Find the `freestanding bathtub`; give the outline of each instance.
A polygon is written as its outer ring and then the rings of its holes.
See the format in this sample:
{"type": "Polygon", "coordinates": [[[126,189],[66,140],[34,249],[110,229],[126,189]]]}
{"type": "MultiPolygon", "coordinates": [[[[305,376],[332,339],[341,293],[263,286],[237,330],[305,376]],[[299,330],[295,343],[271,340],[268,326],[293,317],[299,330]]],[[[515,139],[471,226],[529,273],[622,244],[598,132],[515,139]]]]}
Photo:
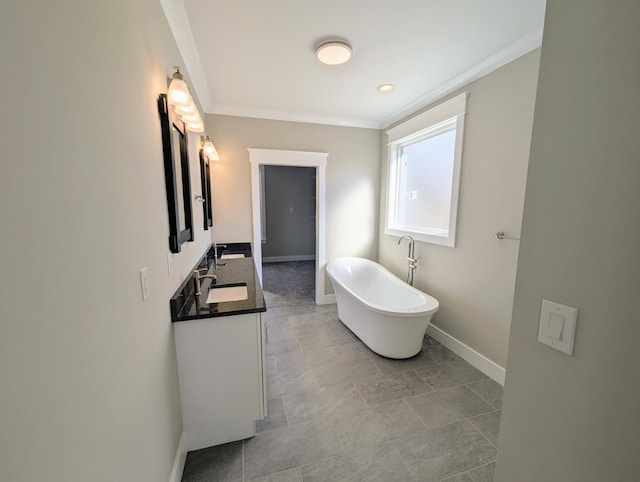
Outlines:
{"type": "Polygon", "coordinates": [[[328,264],[326,270],[335,289],[339,319],[373,351],[388,358],[400,359],[412,357],[420,352],[427,327],[434,313],[438,311],[439,305],[437,300],[402,281],[380,265],[367,259],[352,257],[337,258],[328,264]]]}

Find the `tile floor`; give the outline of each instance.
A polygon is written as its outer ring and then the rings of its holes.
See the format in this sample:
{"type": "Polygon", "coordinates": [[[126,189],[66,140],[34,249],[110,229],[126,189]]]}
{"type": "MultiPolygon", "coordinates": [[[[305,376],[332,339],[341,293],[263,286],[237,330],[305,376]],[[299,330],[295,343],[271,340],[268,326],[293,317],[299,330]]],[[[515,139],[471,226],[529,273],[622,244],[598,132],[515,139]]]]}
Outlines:
{"type": "Polygon", "coordinates": [[[412,359],[400,361],[383,358],[372,352],[339,321],[336,306],[318,306],[313,303],[313,262],[265,264],[264,273],[267,331],[268,418],[257,422],[255,438],[191,452],[187,456],[182,482],[237,481],[283,482],[318,481],[413,481],[492,482],[500,417],[502,390],[500,386],[430,337],[425,338],[422,352],[412,359]]]}

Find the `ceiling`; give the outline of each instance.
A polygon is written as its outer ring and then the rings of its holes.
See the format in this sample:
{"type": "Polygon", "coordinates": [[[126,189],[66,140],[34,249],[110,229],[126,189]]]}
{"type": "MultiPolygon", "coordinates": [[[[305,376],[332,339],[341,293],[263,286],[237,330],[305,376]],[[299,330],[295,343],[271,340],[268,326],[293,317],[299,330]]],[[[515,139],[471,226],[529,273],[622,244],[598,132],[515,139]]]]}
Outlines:
{"type": "Polygon", "coordinates": [[[541,45],[545,0],[268,0],[160,0],[185,62],[185,67],[204,111],[208,113],[374,128],[383,128],[541,45]],[[314,47],[319,41],[337,37],[345,39],[353,46],[353,56],[347,64],[332,67],[322,64],[315,58],[314,47]],[[375,89],[382,83],[393,83],[397,87],[392,93],[382,94],[375,89]]]}

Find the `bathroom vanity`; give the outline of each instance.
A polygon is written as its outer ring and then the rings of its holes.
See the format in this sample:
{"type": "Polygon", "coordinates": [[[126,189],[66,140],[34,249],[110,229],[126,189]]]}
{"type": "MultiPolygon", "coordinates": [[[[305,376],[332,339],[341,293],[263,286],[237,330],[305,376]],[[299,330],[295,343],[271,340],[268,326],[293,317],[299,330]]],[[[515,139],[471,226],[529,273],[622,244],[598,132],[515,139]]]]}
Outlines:
{"type": "Polygon", "coordinates": [[[201,283],[201,294],[197,296],[194,275],[185,280],[170,302],[175,338],[184,429],[189,451],[255,436],[255,421],[266,417],[266,384],[264,360],[265,328],[263,314],[267,309],[252,257],[223,257],[215,267],[212,248],[197,266],[204,273],[217,276],[215,280],[204,278],[201,283]],[[228,292],[232,301],[207,302],[211,292],[228,292]],[[229,288],[241,288],[241,290],[225,290],[229,288]],[[234,299],[245,295],[247,299],[234,299]]]}

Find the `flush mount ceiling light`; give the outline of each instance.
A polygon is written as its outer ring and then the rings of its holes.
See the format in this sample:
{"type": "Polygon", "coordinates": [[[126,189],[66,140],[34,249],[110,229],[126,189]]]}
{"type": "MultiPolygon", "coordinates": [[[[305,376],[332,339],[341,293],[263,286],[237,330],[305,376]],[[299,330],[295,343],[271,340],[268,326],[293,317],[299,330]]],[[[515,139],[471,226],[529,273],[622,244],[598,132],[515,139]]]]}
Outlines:
{"type": "Polygon", "coordinates": [[[393,84],[382,84],[377,87],[377,90],[382,93],[389,93],[393,91],[395,87],[395,85],[393,84]]]}
{"type": "Polygon", "coordinates": [[[325,64],[334,66],[344,64],[351,58],[352,52],[352,48],[348,42],[341,40],[332,40],[328,41],[322,42],[315,47],[315,54],[319,61],[325,64]]]}

